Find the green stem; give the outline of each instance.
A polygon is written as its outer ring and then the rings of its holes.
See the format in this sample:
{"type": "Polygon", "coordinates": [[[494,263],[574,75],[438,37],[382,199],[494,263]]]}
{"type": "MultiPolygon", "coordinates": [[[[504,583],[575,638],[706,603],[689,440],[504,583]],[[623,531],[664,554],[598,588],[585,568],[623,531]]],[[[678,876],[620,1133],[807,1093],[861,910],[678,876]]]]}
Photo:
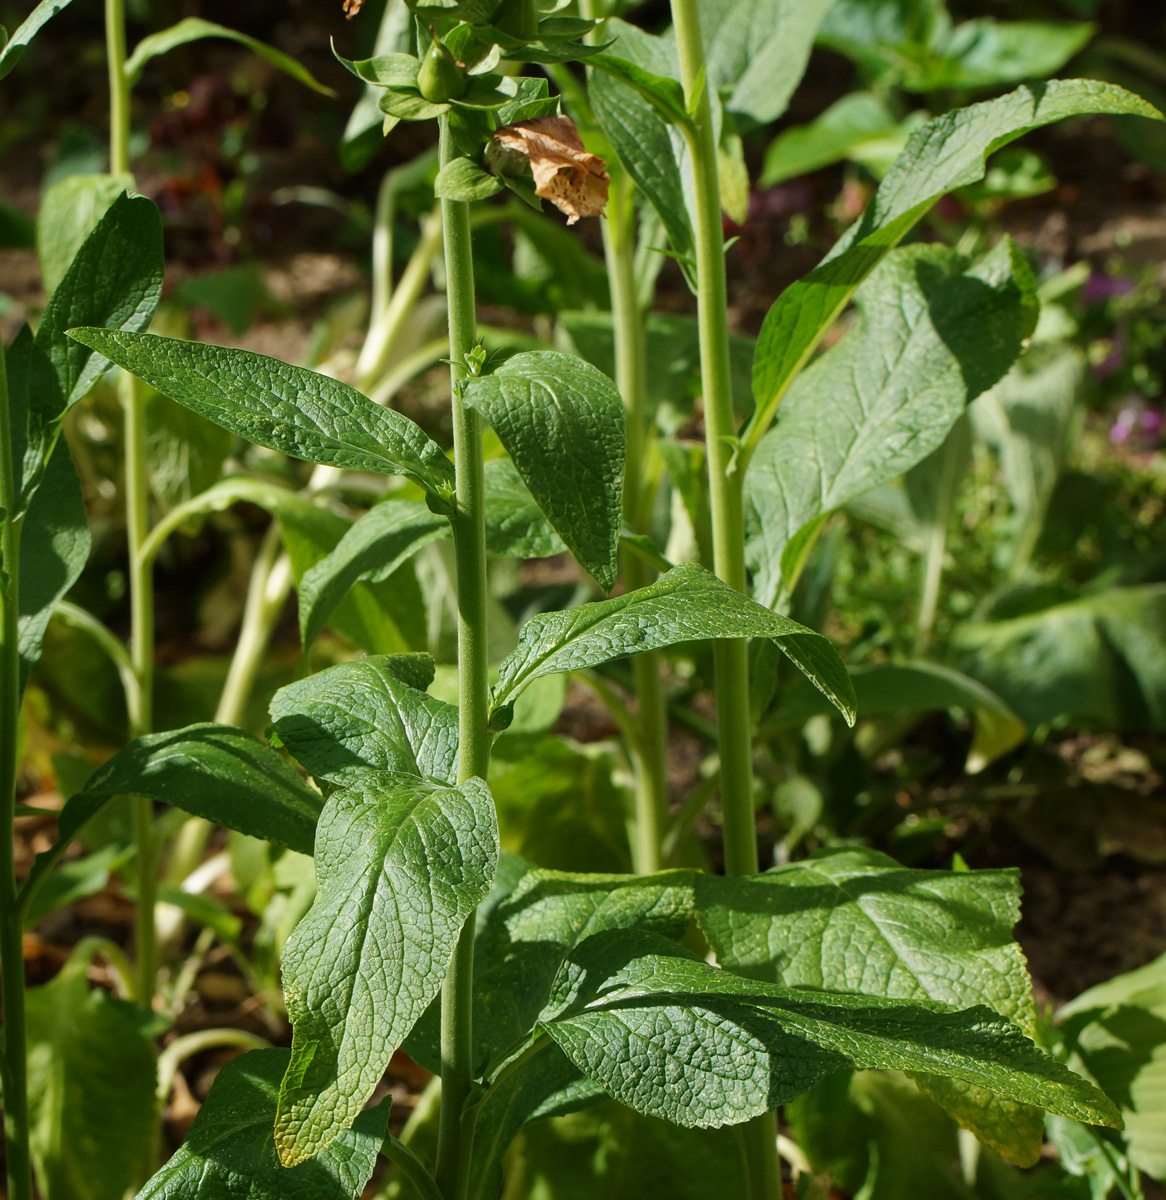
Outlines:
{"type": "MultiPolygon", "coordinates": [[[[149,533],[145,406],[142,387],[134,377],[124,372],[120,385],[125,427],[124,448],[127,539],[130,568],[131,633],[130,650],[136,684],[128,709],[131,739],[151,732],[153,699],[154,608],[152,563],[140,553],[149,533]]],[[[152,1003],[157,969],[155,914],[156,888],[152,801],[135,796],[131,805],[138,877],[135,929],[139,1003],[152,1003]]],[[[126,68],[125,0],[105,0],[106,41],[110,92],[110,171],[116,174],[129,173],[130,91],[126,68]]]]}
{"type": "Polygon", "coordinates": [[[129,173],[130,92],[129,81],[125,70],[126,56],[125,8],[123,0],[105,0],[105,18],[110,97],[110,171],[114,174],[129,173]]]}
{"type": "MultiPolygon", "coordinates": [[[[670,0],[686,104],[693,119],[685,134],[692,162],[695,208],[694,217],[700,357],[707,445],[715,571],[720,578],[743,593],[748,590],[744,548],[743,481],[736,459],[737,434],[732,403],[726,282],[719,183],[713,122],[696,0],[670,0]]],[[[747,641],[727,638],[714,644],[725,868],[728,875],[756,874],[758,861],[753,792],[747,641]]],[[[782,1195],[774,1116],[767,1114],[751,1121],[743,1130],[753,1200],[777,1200],[782,1195]]]]}
{"type": "MultiPolygon", "coordinates": [[[[453,522],[458,612],[459,728],[458,781],[487,776],[489,757],[487,594],[484,506],[485,497],[484,468],[480,418],[463,404],[459,387],[466,376],[465,355],[474,348],[476,335],[475,295],[469,210],[467,203],[443,199],[441,205],[444,239],[449,323],[456,497],[456,511],[453,522]]],[[[461,1117],[472,1083],[473,1040],[472,1023],[475,914],[471,912],[464,926],[442,992],[441,1057],[442,1092],[436,1180],[445,1200],[458,1200],[464,1195],[470,1146],[463,1134],[461,1117]]],[[[456,154],[447,119],[441,118],[440,162],[445,166],[456,154]]]]}
{"type": "MultiPolygon", "coordinates": [[[[618,170],[610,197],[608,218],[603,227],[605,256],[608,268],[614,338],[616,384],[625,403],[627,438],[624,501],[624,520],[637,533],[647,529],[654,492],[647,460],[652,448],[647,399],[646,336],[635,274],[635,212],[630,177],[618,170]]],[[[634,771],[635,819],[632,850],[634,870],[643,875],[660,870],[663,834],[669,803],[666,765],[668,736],[667,715],[662,676],[663,658],[657,651],[632,658],[634,689],[638,704],[634,771]]],[[[651,582],[652,572],[635,554],[622,552],[622,572],[626,587],[632,591],[651,582]]]]}
{"type": "Polygon", "coordinates": [[[3,1003],[3,1057],[0,1064],[4,1098],[5,1151],[9,1200],[32,1200],[29,1132],[22,921],[17,900],[14,845],[14,827],[19,746],[20,666],[18,631],[19,561],[21,521],[15,517],[17,494],[8,390],[3,345],[0,341],[0,826],[0,987],[3,1003]]]}

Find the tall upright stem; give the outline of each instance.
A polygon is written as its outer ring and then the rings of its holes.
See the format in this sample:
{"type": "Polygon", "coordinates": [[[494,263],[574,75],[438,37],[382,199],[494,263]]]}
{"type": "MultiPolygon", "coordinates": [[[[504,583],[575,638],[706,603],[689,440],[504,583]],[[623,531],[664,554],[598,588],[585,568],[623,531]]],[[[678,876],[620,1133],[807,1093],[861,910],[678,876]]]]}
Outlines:
{"type": "Polygon", "coordinates": [[[3,1056],[0,1062],[3,1085],[8,1200],[31,1200],[32,1192],[29,1140],[24,975],[21,915],[17,907],[14,847],[15,794],[18,765],[18,724],[20,704],[20,665],[18,635],[19,561],[21,520],[16,518],[17,490],[4,350],[0,341],[0,969],[3,1006],[3,1056]]]}
{"type": "MultiPolygon", "coordinates": [[[[489,763],[488,666],[484,467],[480,418],[463,404],[459,387],[467,374],[463,359],[476,343],[476,315],[469,208],[466,202],[441,200],[449,322],[456,499],[453,524],[458,611],[459,729],[458,780],[486,777],[489,763]]],[[[436,1179],[445,1200],[459,1200],[465,1194],[470,1146],[463,1135],[462,1112],[472,1084],[473,1046],[472,1016],[475,914],[471,913],[464,926],[442,992],[441,1044],[442,1088],[436,1179]]],[[[440,156],[443,167],[456,155],[446,117],[441,118],[440,156]]]]}
{"type": "MultiPolygon", "coordinates": [[[[130,737],[140,737],[152,730],[154,641],[154,603],[152,562],[144,559],[140,552],[149,532],[145,405],[141,384],[132,376],[124,372],[119,386],[124,418],[125,491],[131,613],[130,649],[136,684],[129,702],[130,737]]],[[[152,802],[142,797],[132,798],[132,816],[138,878],[135,930],[137,985],[137,999],[148,1006],[152,1002],[157,968],[155,910],[157,887],[152,802]]],[[[126,70],[125,0],[105,0],[106,39],[110,94],[110,171],[116,174],[129,173],[130,93],[126,70]]]]}
{"type": "MultiPolygon", "coordinates": [[[[686,135],[693,171],[699,341],[708,460],[715,572],[721,579],[743,593],[747,590],[743,509],[743,481],[735,461],[736,430],[732,402],[726,280],[716,148],[696,0],[670,0],[685,96],[693,121],[686,135]]],[[[728,875],[752,874],[758,870],[753,790],[747,642],[743,639],[720,639],[714,646],[725,866],[728,875]]],[[[768,1114],[753,1120],[743,1132],[753,1200],[775,1200],[782,1195],[774,1118],[768,1114]]]]}
{"type": "MultiPolygon", "coordinates": [[[[630,177],[613,166],[615,172],[603,234],[612,308],[616,383],[625,404],[627,443],[624,495],[624,520],[635,532],[644,532],[649,520],[654,490],[648,477],[651,436],[647,401],[646,338],[643,311],[638,298],[634,266],[635,214],[630,177]]],[[[634,871],[649,874],[660,869],[663,833],[668,811],[667,760],[667,716],[662,677],[662,655],[650,651],[632,658],[634,689],[637,701],[637,745],[635,749],[635,820],[632,850],[634,871]]],[[[631,591],[652,582],[650,569],[634,554],[624,553],[621,568],[626,587],[631,591]]]]}

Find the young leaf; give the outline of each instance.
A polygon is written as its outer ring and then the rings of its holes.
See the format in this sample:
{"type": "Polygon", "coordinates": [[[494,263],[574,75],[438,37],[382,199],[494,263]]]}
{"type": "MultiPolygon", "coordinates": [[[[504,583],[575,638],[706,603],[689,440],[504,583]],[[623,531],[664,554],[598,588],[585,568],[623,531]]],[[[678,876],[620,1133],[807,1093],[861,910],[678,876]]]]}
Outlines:
{"type": "Polygon", "coordinates": [[[678,81],[665,75],[654,73],[635,63],[614,55],[598,54],[589,59],[590,66],[611,76],[633,89],[648,102],[663,120],[682,129],[689,127],[692,122],[685,103],[683,89],[678,81]]]}
{"type": "Polygon", "coordinates": [[[30,500],[20,531],[21,558],[26,567],[19,574],[19,647],[22,688],[32,666],[39,658],[46,627],[58,603],[79,577],[87,561],[91,544],[87,513],[79,479],[67,444],[62,437],[53,450],[40,485],[30,500]]]}
{"type": "Polygon", "coordinates": [[[334,609],[358,580],[365,578],[381,583],[423,546],[448,533],[450,527],[447,518],[433,513],[424,503],[388,500],[374,506],[354,523],[331,552],[302,575],[298,587],[300,633],[306,651],[321,633],[334,609]]]}
{"type": "Polygon", "coordinates": [[[607,591],[614,585],[617,574],[617,543],[621,519],[625,447],[625,420],[622,400],[610,379],[589,364],[552,350],[516,354],[491,375],[469,379],[464,386],[464,401],[494,428],[536,501],[573,554],[607,591]]]}
{"type": "Polygon", "coordinates": [[[322,805],[321,797],[271,748],[237,728],[205,722],[176,731],[143,736],[129,743],[95,772],[84,787],[87,795],[142,795],[251,836],[265,839],[305,854],[312,854],[316,824],[322,805]]]}
{"type": "Polygon", "coordinates": [[[145,1012],[87,983],[91,955],[79,949],[52,982],[27,992],[28,1086],[31,1114],[31,1151],[40,1195],[75,1200],[122,1200],[149,1168],[157,1119],[155,1053],[140,1026],[145,1012]]]}
{"type": "Polygon", "coordinates": [[[288,1169],[280,1164],[272,1134],[280,1082],[291,1056],[286,1049],[253,1050],[230,1060],[219,1072],[181,1147],[138,1193],[137,1200],[203,1200],[216,1196],[235,1196],[242,1189],[248,1200],[357,1200],[371,1178],[386,1131],[389,1100],[361,1113],[335,1143],[310,1161],[288,1169]]]}
{"type": "Polygon", "coordinates": [[[168,28],[149,35],[139,42],[124,66],[125,75],[131,86],[138,81],[146,63],[151,59],[191,42],[207,38],[221,38],[234,41],[250,49],[272,65],[319,93],[333,98],[336,94],[333,89],[319,82],[311,73],[292,57],[261,41],[237,31],[198,17],[187,17],[168,28]]]}
{"type": "Polygon", "coordinates": [[[810,544],[798,535],[841,505],[903,473],[939,446],[969,402],[1007,373],[1036,321],[1035,283],[1011,242],[1005,238],[981,263],[962,274],[963,260],[944,247],[916,245],[898,250],[882,265],[859,294],[860,322],[842,341],[803,372],[784,402],[781,421],[762,440],[746,474],[747,553],[755,572],[757,597],[771,605],[794,586],[810,544]]]}
{"type": "Polygon", "coordinates": [[[50,296],[61,281],[85,239],[120,195],[133,190],[134,180],[132,174],[78,174],[66,176],[47,189],[41,201],[36,220],[36,245],[45,292],[50,296]]]}
{"type": "Polygon", "coordinates": [[[1003,97],[950,112],[931,121],[916,131],[862,216],[833,249],[822,264],[783,292],[767,315],[758,342],[754,368],[755,414],[743,436],[747,447],[753,447],[765,433],[786,390],[857,287],[943,194],[983,178],[987,156],[1025,133],[1064,118],[1089,113],[1110,113],[1160,117],[1156,109],[1135,95],[1113,85],[1090,80],[1069,80],[1022,87],[1003,97]]]}
{"type": "Polygon", "coordinates": [[[845,1066],[928,1072],[976,1084],[998,1095],[1091,1123],[1120,1127],[1120,1117],[1110,1100],[1079,1075],[1037,1049],[1012,1023],[983,1006],[958,1012],[936,1005],[824,992],[791,990],[734,975],[692,958],[676,944],[635,932],[593,936],[573,953],[556,983],[557,1010],[539,1024],[588,1077],[635,1110],[689,1127],[733,1125],[793,1099],[816,1080],[845,1066]]]}
{"type": "Polygon", "coordinates": [[[564,551],[566,547],[549,523],[510,459],[500,458],[487,461],[485,465],[485,486],[486,490],[485,513],[487,549],[493,553],[521,559],[550,557],[564,551]]]}
{"type": "MultiPolygon", "coordinates": [[[[332,667],[282,688],[272,698],[270,712],[276,734],[287,749],[312,775],[341,784],[353,769],[368,768],[453,782],[456,774],[458,720],[457,708],[419,690],[414,659],[424,658],[419,656],[370,657],[332,667]]],[[[426,659],[432,679],[432,660],[426,659]]]]}
{"type": "Polygon", "coordinates": [[[454,159],[441,169],[434,184],[434,193],[436,197],[469,202],[487,199],[502,190],[504,185],[499,179],[485,171],[476,163],[464,157],[454,159]]]}
{"type": "Polygon", "coordinates": [[[681,642],[712,638],[769,637],[851,722],[854,714],[854,692],[846,671],[828,639],[750,600],[698,565],[686,564],[676,567],[648,586],[605,601],[586,604],[568,611],[536,614],[521,629],[518,646],[501,664],[492,699],[495,710],[508,703],[531,680],[554,672],[585,669],[623,656],[662,648],[681,642]]]}
{"type": "Polygon", "coordinates": [[[250,441],[307,461],[411,478],[446,506],[453,491],[453,467],[444,453],[410,419],[379,406],[353,388],[334,379],[260,354],[147,334],[121,333],[80,327],[69,332],[77,342],[96,349],[176,401],[250,441]]]}
{"type": "MultiPolygon", "coordinates": [[[[870,996],[937,1001],[961,1009],[983,1004],[1010,1019],[1031,1036],[1035,1027],[1035,1009],[1024,957],[1011,932],[1020,915],[1020,883],[1016,871],[943,872],[908,869],[882,853],[866,849],[818,853],[805,861],[748,878],[697,877],[698,920],[721,965],[748,976],[788,986],[850,992],[870,996]]],[[[948,1079],[921,1078],[924,1088],[984,1140],[1021,1165],[1031,1165],[1039,1156],[1043,1130],[1038,1111],[948,1079]]]]}
{"type": "Polygon", "coordinates": [[[4,78],[16,65],[28,44],[43,25],[53,16],[67,6],[70,0],[41,0],[31,13],[6,41],[0,36],[0,79],[4,78]]]}
{"type": "Polygon", "coordinates": [[[291,1059],[281,1088],[274,1135],[281,1162],[290,1167],[321,1152],[351,1125],[381,1078],[389,1060],[441,986],[464,920],[489,889],[497,865],[498,829],[487,785],[474,778],[455,788],[436,785],[415,777],[367,770],[328,800],[320,819],[315,850],[318,884],[317,898],[288,941],[283,953],[283,981],[288,1012],[294,1027],[291,1059]]]}

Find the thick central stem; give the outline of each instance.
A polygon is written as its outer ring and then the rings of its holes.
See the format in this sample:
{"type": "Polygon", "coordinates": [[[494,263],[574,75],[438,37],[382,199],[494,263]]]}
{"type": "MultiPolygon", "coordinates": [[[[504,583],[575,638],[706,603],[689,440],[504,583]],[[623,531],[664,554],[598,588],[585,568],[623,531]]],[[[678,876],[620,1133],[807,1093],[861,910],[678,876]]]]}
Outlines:
{"type": "MultiPolygon", "coordinates": [[[[458,781],[487,777],[490,745],[488,702],[488,661],[484,467],[480,418],[462,403],[460,387],[467,374],[465,355],[474,348],[476,337],[475,297],[469,209],[466,202],[442,199],[449,328],[456,493],[456,511],[453,521],[458,607],[459,731],[458,781]]],[[[463,1135],[462,1112],[472,1084],[473,1050],[472,1008],[475,914],[471,913],[463,928],[442,993],[441,1041],[442,1089],[436,1180],[446,1200],[459,1200],[466,1190],[470,1145],[463,1135]]],[[[456,155],[446,118],[441,119],[441,162],[443,166],[456,155]]]]}
{"type": "Polygon", "coordinates": [[[3,1056],[0,1066],[3,1081],[5,1146],[9,1200],[31,1200],[32,1191],[29,1143],[24,977],[21,915],[17,907],[14,850],[15,793],[18,762],[18,721],[20,702],[20,664],[18,638],[19,557],[21,521],[15,518],[17,490],[4,350],[0,341],[0,969],[3,1006],[3,1056]]]}
{"type": "MultiPolygon", "coordinates": [[[[716,146],[696,0],[670,0],[686,102],[694,123],[686,132],[693,173],[699,340],[709,476],[715,570],[719,577],[742,593],[747,591],[743,507],[743,482],[735,461],[736,433],[732,401],[726,282],[716,146]]],[[[725,868],[731,875],[752,874],[758,870],[753,794],[747,641],[727,638],[714,644],[725,868]]],[[[774,1118],[767,1114],[752,1121],[744,1131],[752,1200],[777,1200],[782,1194],[774,1118]]]]}

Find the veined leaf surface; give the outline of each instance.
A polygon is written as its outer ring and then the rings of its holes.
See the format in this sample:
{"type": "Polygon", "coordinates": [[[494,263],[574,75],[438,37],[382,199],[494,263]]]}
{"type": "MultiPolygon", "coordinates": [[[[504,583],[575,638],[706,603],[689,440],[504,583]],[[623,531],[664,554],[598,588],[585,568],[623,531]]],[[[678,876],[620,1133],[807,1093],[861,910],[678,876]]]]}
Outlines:
{"type": "Polygon", "coordinates": [[[465,919],[489,889],[498,862],[498,829],[488,788],[475,778],[457,787],[442,786],[414,777],[366,770],[329,798],[319,822],[315,851],[318,886],[316,899],[283,948],[283,987],[294,1030],[291,1059],[281,1087],[274,1135],[281,1162],[290,1167],[319,1153],[351,1126],[382,1076],[389,1061],[441,986],[465,919]]]}
{"type": "Polygon", "coordinates": [[[491,374],[465,382],[465,401],[494,428],[539,507],[577,559],[607,591],[614,585],[617,573],[617,546],[621,517],[626,435],[623,403],[611,379],[588,363],[556,351],[536,351],[517,354],[491,374]]]}
{"type": "Polygon", "coordinates": [[[848,720],[853,720],[854,700],[853,688],[835,649],[825,637],[775,613],[729,587],[709,571],[692,563],[673,568],[651,585],[617,597],[565,611],[537,614],[522,627],[517,648],[502,662],[492,698],[495,709],[509,702],[528,683],[541,675],[588,668],[613,659],[684,642],[711,638],[770,637],[807,677],[834,703],[848,720]]]}
{"type": "Polygon", "coordinates": [[[912,137],[863,214],[818,267],[785,291],[769,311],[759,336],[754,368],[755,415],[743,435],[748,447],[755,446],[766,431],[787,388],[856,289],[885,256],[944,193],[984,178],[986,156],[1027,132],[1065,118],[1092,112],[1160,117],[1156,109],[1137,96],[1114,85],[1090,80],[1066,80],[1020,87],[1008,95],[948,113],[924,124],[912,137]]]}
{"type": "Polygon", "coordinates": [[[453,466],[440,448],[413,422],[395,411],[384,409],[348,385],[321,374],[256,353],[147,334],[76,328],[69,333],[79,344],[91,346],[171,398],[245,439],[300,459],[349,469],[409,477],[446,505],[453,490],[453,466]]]}
{"type": "Polygon", "coordinates": [[[205,1200],[209,1196],[245,1196],[249,1200],[357,1200],[371,1177],[386,1130],[389,1100],[359,1115],[350,1129],[312,1160],[288,1169],[280,1164],[272,1134],[280,1082],[291,1054],[285,1049],[252,1050],[227,1062],[219,1072],[181,1147],[138,1194],[138,1200],[205,1200]]]}
{"type": "MultiPolygon", "coordinates": [[[[280,689],[272,699],[270,711],[276,734],[296,759],[314,775],[338,784],[354,769],[368,768],[455,782],[458,739],[457,708],[417,688],[416,664],[406,660],[428,656],[371,656],[332,667],[280,689]]],[[[432,660],[428,660],[429,680],[433,672],[432,660]]]]}

